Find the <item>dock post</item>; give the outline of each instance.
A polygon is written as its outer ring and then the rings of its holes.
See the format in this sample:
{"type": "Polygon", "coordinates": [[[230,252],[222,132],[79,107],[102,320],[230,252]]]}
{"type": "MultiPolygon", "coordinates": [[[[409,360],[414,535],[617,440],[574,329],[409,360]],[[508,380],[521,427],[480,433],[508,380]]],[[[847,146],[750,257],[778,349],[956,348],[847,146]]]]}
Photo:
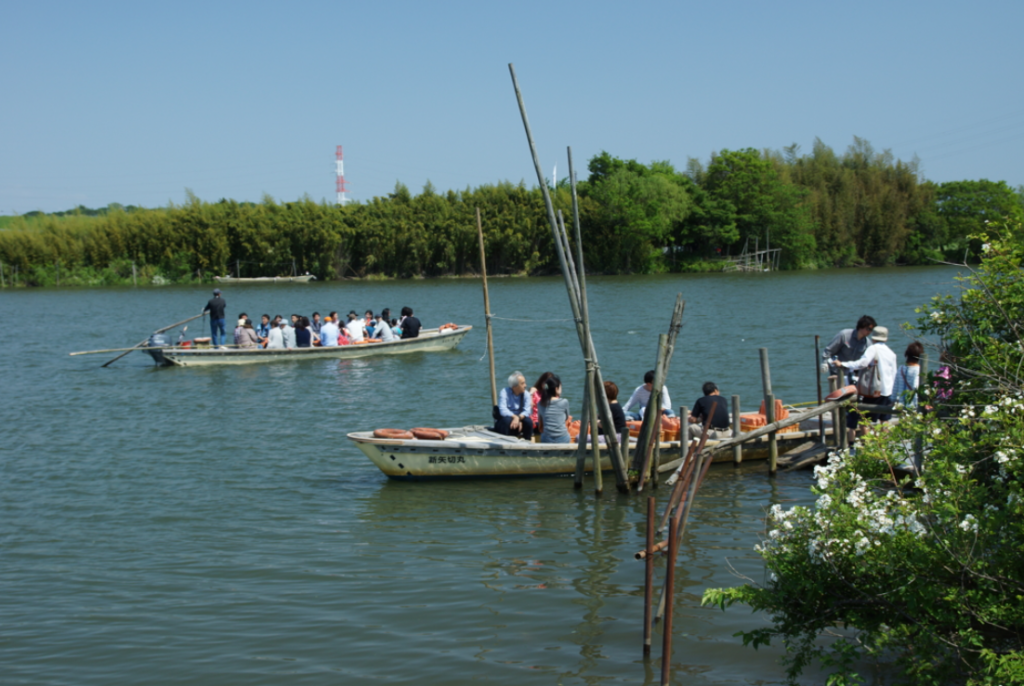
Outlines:
{"type": "MultiPolygon", "coordinates": [[[[833,438],[833,443],[837,449],[840,447],[841,442],[839,430],[839,426],[840,414],[838,409],[832,410],[833,438]]],[[[829,375],[828,380],[830,394],[838,390],[838,378],[834,375],[829,375]]]]}
{"type": "Polygon", "coordinates": [[[654,523],[656,505],[654,496],[648,496],[646,540],[645,572],[644,611],[643,656],[649,656],[651,651],[651,642],[652,620],[651,615],[653,595],[654,547],[655,527],[654,523]]]}
{"type": "Polygon", "coordinates": [[[661,686],[669,686],[670,680],[672,629],[675,561],[678,547],[677,534],[677,524],[674,517],[670,522],[665,592],[665,606],[663,626],[663,645],[661,669],[661,686]]]}
{"type": "MultiPolygon", "coordinates": [[[[775,476],[777,472],[778,449],[776,431],[769,432],[769,476],[775,476]]],[[[765,396],[766,419],[769,425],[773,424],[776,420],[775,413],[775,401],[774,394],[770,393],[765,396]]]]}
{"type": "MultiPolygon", "coordinates": [[[[823,403],[822,393],[821,370],[820,345],[820,336],[815,334],[815,363],[817,387],[817,398],[819,407],[823,403]]],[[[818,414],[819,434],[819,440],[823,446],[825,442],[824,415],[818,414]]]]}
{"type": "MultiPolygon", "coordinates": [[[[732,434],[733,438],[739,438],[741,431],[740,395],[732,395],[732,407],[733,419],[732,434]]],[[[737,443],[733,448],[733,459],[734,465],[739,466],[742,462],[742,443],[737,443]]]]}
{"type": "MultiPolygon", "coordinates": [[[[774,396],[772,391],[768,353],[767,348],[759,348],[762,381],[764,396],[766,420],[769,425],[775,421],[774,402],[774,396]]],[[[775,476],[777,469],[777,456],[778,452],[776,431],[771,431],[768,438],[769,446],[769,476],[775,476]]]]}

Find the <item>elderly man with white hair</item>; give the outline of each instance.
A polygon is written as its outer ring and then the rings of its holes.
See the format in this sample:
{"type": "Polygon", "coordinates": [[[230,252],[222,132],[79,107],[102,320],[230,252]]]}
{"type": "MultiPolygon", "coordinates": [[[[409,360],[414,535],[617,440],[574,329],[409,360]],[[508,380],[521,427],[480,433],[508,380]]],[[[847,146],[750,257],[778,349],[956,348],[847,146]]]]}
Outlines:
{"type": "Polygon", "coordinates": [[[512,436],[520,436],[527,440],[531,440],[534,432],[534,426],[531,417],[531,397],[528,391],[525,378],[521,371],[515,371],[508,378],[508,386],[499,392],[495,430],[499,433],[512,436]]]}
{"type": "MultiPolygon", "coordinates": [[[[870,374],[877,368],[880,385],[875,395],[862,397],[862,402],[866,404],[887,405],[891,404],[891,398],[897,372],[897,359],[895,354],[886,344],[888,337],[888,329],[883,326],[875,326],[870,334],[872,343],[861,358],[853,361],[837,361],[836,365],[848,370],[866,370],[861,373],[870,374]]],[[[850,412],[847,417],[847,426],[851,443],[858,432],[859,412],[850,412]]],[[[872,414],[872,421],[876,423],[888,421],[892,415],[872,414]]],[[[858,433],[863,434],[866,430],[862,429],[858,433]]]]}

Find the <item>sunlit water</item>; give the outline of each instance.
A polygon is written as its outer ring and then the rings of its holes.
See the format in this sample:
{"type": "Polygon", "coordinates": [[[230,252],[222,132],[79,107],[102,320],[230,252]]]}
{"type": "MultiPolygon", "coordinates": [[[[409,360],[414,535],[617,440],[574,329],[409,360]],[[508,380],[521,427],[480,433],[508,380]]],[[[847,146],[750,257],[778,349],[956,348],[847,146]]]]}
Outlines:
{"type": "MultiPolygon", "coordinates": [[[[643,543],[643,499],[618,495],[609,476],[601,498],[562,479],[440,483],[391,483],[344,437],[347,431],[380,427],[445,426],[488,422],[490,400],[480,282],[445,280],[225,288],[230,315],[414,307],[426,326],[452,321],[478,326],[455,352],[350,361],[289,362],[245,368],[156,369],[142,352],[100,369],[107,356],[68,357],[69,351],[131,346],[157,328],[200,312],[209,288],[2,291],[0,450],[0,683],[8,684],[557,683],[656,683],[661,634],[649,663],[641,658],[643,565],[632,558],[643,543]]],[[[775,395],[790,403],[815,397],[814,334],[829,338],[867,312],[889,327],[898,355],[908,340],[898,330],[930,296],[954,290],[950,268],[806,272],[790,274],[590,279],[590,302],[601,369],[628,394],[654,362],[657,334],[665,331],[677,291],[688,301],[669,381],[674,406],[691,405],[708,379],[753,411],[760,402],[758,347],[769,348],[775,395]]],[[[768,505],[810,502],[807,472],[767,479],[763,462],[713,468],[699,496],[679,558],[673,663],[676,684],[770,684],[783,682],[778,649],[746,650],[732,634],[764,624],[746,609],[699,608],[703,589],[764,578],[763,566],[754,552],[768,505]]],[[[580,405],[583,366],[561,279],[491,280],[499,381],[518,368],[531,380],[548,368],[561,374],[569,402],[580,405]]],[[[188,334],[206,335],[199,320],[188,334]]]]}

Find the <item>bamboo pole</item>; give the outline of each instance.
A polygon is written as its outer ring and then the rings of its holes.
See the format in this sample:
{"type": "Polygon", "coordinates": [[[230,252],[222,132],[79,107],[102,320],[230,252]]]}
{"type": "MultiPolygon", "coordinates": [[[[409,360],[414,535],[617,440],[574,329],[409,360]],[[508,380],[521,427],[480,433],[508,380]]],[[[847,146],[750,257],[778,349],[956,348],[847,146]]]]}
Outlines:
{"type": "MultiPolygon", "coordinates": [[[[598,421],[596,421],[598,410],[595,384],[592,388],[589,398],[590,421],[588,427],[583,427],[581,422],[581,436],[586,439],[586,431],[592,427],[592,432],[591,441],[594,469],[595,491],[595,495],[600,495],[603,491],[603,479],[600,461],[600,449],[597,432],[598,421]]],[[[596,377],[596,371],[592,369],[588,372],[588,377],[596,377]]],[[[614,426],[610,432],[606,434],[606,442],[608,436],[614,436],[614,426]]]]}
{"type": "MultiPolygon", "coordinates": [[[[559,235],[559,230],[550,193],[544,178],[525,107],[513,65],[509,63],[509,68],[523,124],[538,180],[545,203],[550,227],[551,227],[559,262],[566,285],[572,312],[575,320],[584,356],[595,369],[596,378],[594,384],[603,386],[594,348],[588,329],[584,324],[580,304],[574,297],[574,289],[566,258],[559,235]]],[[[618,448],[617,441],[612,438],[608,441],[618,489],[627,493],[631,490],[618,448]]],[[[598,405],[602,422],[607,426],[614,426],[607,400],[602,393],[598,405]]],[[[607,436],[614,437],[614,431],[607,436]]]]}
{"type": "MultiPolygon", "coordinates": [[[[584,427],[589,426],[590,406],[589,397],[592,391],[592,387],[589,382],[584,385],[583,409],[581,420],[581,430],[577,440],[577,457],[574,478],[574,488],[578,489],[582,487],[587,453],[586,448],[586,435],[584,427]]],[[[601,479],[598,475],[594,479],[601,479]]]]}
{"type": "Polygon", "coordinates": [[[651,651],[651,640],[652,626],[651,615],[653,595],[654,549],[654,524],[656,504],[654,496],[649,496],[647,503],[645,579],[644,604],[644,613],[643,656],[649,656],[651,651]]]}
{"type": "Polygon", "coordinates": [[[577,251],[577,261],[576,282],[580,296],[579,307],[583,321],[583,329],[587,338],[586,349],[590,353],[588,365],[593,371],[592,385],[593,389],[591,397],[597,404],[598,412],[592,412],[590,425],[595,428],[593,433],[596,437],[596,426],[599,419],[608,428],[605,432],[605,439],[612,463],[616,471],[617,486],[621,490],[620,473],[628,493],[628,480],[626,474],[626,469],[628,454],[628,432],[624,449],[614,428],[614,421],[604,387],[603,376],[599,365],[590,327],[589,308],[586,286],[586,271],[583,253],[575,175],[571,147],[567,147],[567,152],[570,182],[573,204],[573,220],[577,251]]]}
{"type": "Polygon", "coordinates": [[[662,389],[664,385],[666,360],[668,353],[668,334],[659,334],[658,341],[658,352],[651,394],[641,428],[638,443],[638,455],[640,459],[637,491],[642,492],[646,480],[655,446],[660,437],[660,433],[662,410],[662,389]]]}
{"type": "Polygon", "coordinates": [[[665,586],[667,599],[668,599],[663,626],[663,640],[661,674],[661,686],[669,686],[670,680],[673,608],[675,567],[678,546],[676,532],[677,526],[674,520],[670,526],[669,548],[666,575],[666,582],[665,586]]]}
{"type": "MultiPolygon", "coordinates": [[[[147,337],[131,348],[128,349],[116,357],[101,365],[101,367],[106,367],[123,357],[129,353],[145,344],[150,339],[147,337]]],[[[166,331],[189,322],[200,317],[204,316],[205,312],[204,312],[179,322],[162,328],[155,331],[154,334],[162,333],[166,331]]]]}
{"type": "MultiPolygon", "coordinates": [[[[741,408],[739,395],[732,395],[732,406],[733,420],[732,435],[734,439],[738,438],[741,433],[741,408]]],[[[734,465],[738,466],[742,463],[743,455],[743,451],[742,444],[738,443],[733,447],[733,459],[734,465]]]]}
{"type": "Polygon", "coordinates": [[[476,215],[480,253],[480,260],[485,311],[485,319],[487,346],[489,358],[490,383],[492,402],[492,406],[497,405],[496,371],[493,344],[492,323],[492,316],[490,310],[489,293],[487,280],[485,250],[480,209],[476,207],[476,215]]]}
{"type": "Polygon", "coordinates": [[[133,286],[137,288],[137,273],[136,264],[134,260],[133,259],[132,263],[133,286]]]}
{"type": "MultiPolygon", "coordinates": [[[[823,402],[822,393],[821,370],[820,345],[820,336],[815,334],[815,364],[817,384],[817,402],[819,406],[823,402]]],[[[824,415],[819,415],[819,439],[824,446],[825,440],[824,415]]]]}

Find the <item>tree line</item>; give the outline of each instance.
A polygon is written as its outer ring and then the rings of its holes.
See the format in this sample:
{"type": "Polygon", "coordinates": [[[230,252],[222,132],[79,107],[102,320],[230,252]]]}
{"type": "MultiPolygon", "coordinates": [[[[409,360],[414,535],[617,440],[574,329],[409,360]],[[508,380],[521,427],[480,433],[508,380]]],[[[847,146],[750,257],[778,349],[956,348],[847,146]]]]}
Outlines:
{"type": "MultiPolygon", "coordinates": [[[[587,177],[578,186],[581,227],[588,271],[613,274],[719,270],[723,258],[768,245],[781,249],[780,265],[787,269],[863,265],[919,264],[976,258],[981,246],[969,238],[990,220],[1024,220],[1024,187],[1014,190],[1002,181],[962,181],[937,184],[921,179],[916,161],[904,162],[858,138],[841,156],[818,140],[807,155],[794,145],[779,151],[747,149],[718,151],[705,163],[690,158],[684,171],[666,162],[641,163],[602,153],[589,160],[587,177]]],[[[480,207],[490,274],[547,274],[558,269],[541,189],[508,182],[440,194],[429,181],[417,196],[400,182],[388,196],[342,206],[306,199],[281,203],[267,196],[259,203],[233,201],[205,202],[188,192],[185,204],[153,209],[120,206],[8,217],[0,225],[0,262],[25,285],[49,285],[62,272],[62,283],[100,284],[158,280],[177,282],[208,279],[214,275],[269,276],[309,272],[321,279],[466,275],[479,272],[475,210],[480,207]]],[[[571,217],[572,198],[569,181],[562,178],[551,189],[554,206],[571,217]]]]}

